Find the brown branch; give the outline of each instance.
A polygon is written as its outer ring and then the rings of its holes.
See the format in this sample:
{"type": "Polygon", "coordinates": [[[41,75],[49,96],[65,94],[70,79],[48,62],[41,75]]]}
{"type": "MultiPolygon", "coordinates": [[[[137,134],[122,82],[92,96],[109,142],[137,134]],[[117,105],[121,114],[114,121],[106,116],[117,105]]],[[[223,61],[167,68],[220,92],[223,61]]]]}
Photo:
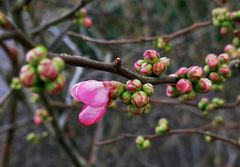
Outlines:
{"type": "Polygon", "coordinates": [[[11,88],[7,93],[0,101],[0,107],[4,106],[3,105],[7,100],[13,93],[13,91],[11,88]]]}
{"type": "MultiPolygon", "coordinates": [[[[233,145],[240,149],[240,145],[237,140],[232,139],[225,137],[223,137],[214,133],[205,131],[200,129],[196,129],[198,128],[194,129],[173,129],[166,133],[161,135],[153,134],[141,135],[142,136],[145,138],[151,139],[155,139],[160,138],[164,136],[179,135],[191,135],[193,134],[200,135],[204,136],[207,135],[211,137],[216,140],[222,141],[233,145]]],[[[133,134],[125,133],[127,134],[123,134],[115,138],[110,139],[102,141],[100,141],[94,144],[98,145],[105,145],[115,143],[122,140],[130,138],[135,138],[140,135],[133,134]]]]}
{"type": "Polygon", "coordinates": [[[110,45],[116,45],[134,43],[132,44],[137,43],[150,42],[156,40],[160,37],[162,37],[164,38],[166,42],[168,42],[180,36],[184,35],[197,29],[211,25],[211,22],[209,21],[203,21],[205,22],[196,23],[192,25],[191,26],[180,30],[171,34],[161,36],[161,35],[150,37],[141,37],[133,39],[128,39],[112,40],[96,39],[80,34],[73,32],[68,32],[68,35],[75,36],[73,37],[78,37],[85,41],[94,43],[110,45]]]}
{"type": "Polygon", "coordinates": [[[42,31],[43,31],[54,25],[58,24],[68,19],[73,17],[77,11],[83,7],[88,3],[92,1],[93,0],[81,0],[78,5],[77,5],[71,10],[69,12],[62,16],[51,20],[47,22],[39,27],[35,28],[30,34],[34,36],[35,36],[42,31]]]}
{"type": "Polygon", "coordinates": [[[9,31],[11,32],[6,32],[2,34],[0,34],[0,41],[10,39],[16,37],[16,33],[17,34],[15,31],[9,31]]]}
{"type": "Polygon", "coordinates": [[[49,53],[50,56],[60,57],[68,64],[74,66],[79,66],[108,72],[112,73],[117,74],[126,78],[131,79],[138,79],[144,83],[160,84],[165,83],[175,83],[177,82],[177,78],[166,76],[160,78],[154,77],[145,77],[129,70],[127,68],[117,65],[114,63],[105,63],[89,59],[86,58],[81,56],[73,56],[66,54],[61,54],[61,55],[53,53],[49,53]]]}

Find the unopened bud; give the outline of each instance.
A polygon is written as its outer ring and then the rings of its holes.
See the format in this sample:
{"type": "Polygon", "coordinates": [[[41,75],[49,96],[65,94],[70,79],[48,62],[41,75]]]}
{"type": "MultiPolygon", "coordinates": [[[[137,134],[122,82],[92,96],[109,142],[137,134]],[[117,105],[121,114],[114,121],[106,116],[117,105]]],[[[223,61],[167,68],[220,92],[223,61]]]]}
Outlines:
{"type": "Polygon", "coordinates": [[[146,93],[142,91],[138,91],[134,93],[131,97],[131,103],[137,107],[140,108],[145,106],[149,103],[149,99],[146,93]]]}
{"type": "Polygon", "coordinates": [[[152,69],[153,71],[152,66],[152,65],[147,63],[143,63],[140,69],[139,73],[146,76],[150,76],[152,73],[152,69]]]}
{"type": "Polygon", "coordinates": [[[128,90],[130,92],[135,92],[139,90],[141,90],[142,85],[141,81],[137,79],[132,79],[134,80],[128,80],[126,84],[126,90],[128,90]]]}
{"type": "Polygon", "coordinates": [[[188,80],[189,78],[192,82],[196,82],[200,80],[201,77],[202,79],[204,72],[202,68],[203,67],[196,66],[192,66],[188,68],[188,74],[187,72],[188,80]]]}
{"type": "Polygon", "coordinates": [[[47,56],[47,51],[46,47],[45,47],[41,45],[40,45],[36,47],[27,52],[26,57],[26,61],[32,65],[35,66],[44,58],[47,56]]]}
{"type": "Polygon", "coordinates": [[[176,87],[177,89],[180,94],[186,94],[191,92],[192,90],[192,83],[187,79],[181,79],[177,82],[176,87]]]}
{"type": "Polygon", "coordinates": [[[147,63],[151,63],[152,64],[158,62],[160,58],[160,55],[157,51],[153,50],[146,50],[143,54],[144,60],[148,61],[147,62],[147,63]]]}
{"type": "Polygon", "coordinates": [[[142,89],[148,96],[152,96],[154,93],[154,86],[152,84],[148,83],[146,85],[145,83],[142,87],[142,89]]]}
{"type": "Polygon", "coordinates": [[[38,80],[37,73],[36,69],[33,67],[29,65],[24,65],[21,69],[20,71],[19,78],[22,85],[27,87],[31,87],[36,84],[38,80]]]}

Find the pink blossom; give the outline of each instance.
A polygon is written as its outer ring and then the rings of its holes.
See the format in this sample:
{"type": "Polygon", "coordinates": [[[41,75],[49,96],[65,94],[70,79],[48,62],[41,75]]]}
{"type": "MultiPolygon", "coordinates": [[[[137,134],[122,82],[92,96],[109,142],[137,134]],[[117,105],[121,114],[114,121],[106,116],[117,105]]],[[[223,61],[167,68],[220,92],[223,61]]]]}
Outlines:
{"type": "Polygon", "coordinates": [[[153,50],[146,50],[143,54],[144,59],[147,60],[148,63],[153,63],[158,62],[160,58],[160,55],[157,51],[153,50]]]}
{"type": "Polygon", "coordinates": [[[84,103],[85,105],[82,109],[79,115],[79,121],[85,125],[89,126],[95,123],[102,118],[104,114],[105,114],[110,102],[109,94],[111,90],[110,91],[109,87],[104,86],[103,82],[92,80],[88,80],[90,81],[86,81],[78,83],[73,86],[70,91],[71,96],[77,101],[84,103]]]}
{"type": "Polygon", "coordinates": [[[193,82],[196,82],[197,81],[203,76],[204,72],[202,68],[203,67],[196,66],[192,66],[188,68],[188,71],[187,75],[189,79],[193,82]]]}
{"type": "Polygon", "coordinates": [[[188,72],[188,68],[184,67],[182,67],[178,69],[175,74],[180,78],[185,78],[186,77],[188,72]]]}

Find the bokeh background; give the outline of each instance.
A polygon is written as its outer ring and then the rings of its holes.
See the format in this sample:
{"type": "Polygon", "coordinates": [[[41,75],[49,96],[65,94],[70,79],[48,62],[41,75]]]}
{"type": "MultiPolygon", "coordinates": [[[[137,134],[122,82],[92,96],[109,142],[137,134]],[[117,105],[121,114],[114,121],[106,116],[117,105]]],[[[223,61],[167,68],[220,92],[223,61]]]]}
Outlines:
{"type": "MultiPolygon", "coordinates": [[[[129,116],[126,111],[127,107],[116,100],[116,106],[108,109],[107,113],[99,123],[93,126],[85,127],[78,122],[78,116],[81,104],[71,107],[55,105],[54,109],[58,116],[61,127],[65,133],[65,137],[71,145],[73,150],[78,152],[89,162],[90,166],[110,166],[119,167],[134,166],[155,167],[159,166],[166,167],[176,166],[183,167],[235,167],[240,166],[240,157],[239,150],[232,146],[218,141],[211,143],[206,143],[202,137],[193,135],[189,136],[171,136],[153,140],[151,149],[143,151],[137,149],[134,139],[127,139],[108,145],[95,146],[94,142],[115,137],[124,133],[145,134],[154,133],[154,128],[158,119],[164,117],[168,119],[172,128],[190,128],[199,127],[211,122],[212,118],[217,115],[223,116],[226,122],[239,122],[240,114],[239,108],[228,110],[221,109],[211,114],[209,118],[202,117],[200,109],[183,105],[152,105],[151,113],[138,116],[129,116]]],[[[67,35],[66,31],[72,31],[92,37],[102,39],[125,39],[169,34],[198,22],[211,21],[211,10],[218,6],[213,0],[95,0],[86,6],[93,21],[93,28],[87,29],[68,20],[50,28],[35,39],[36,43],[42,43],[50,48],[51,52],[83,55],[91,59],[106,62],[112,62],[115,58],[120,57],[124,66],[132,70],[134,61],[142,58],[143,52],[147,49],[156,49],[152,42],[121,45],[105,45],[86,42],[78,38],[67,35]],[[64,34],[60,40],[55,40],[60,34],[64,34]]],[[[72,165],[52,136],[43,138],[37,145],[24,139],[31,132],[42,135],[46,130],[44,126],[39,127],[32,124],[33,112],[41,105],[34,105],[30,103],[32,96],[30,90],[24,89],[25,96],[11,97],[2,108],[0,119],[0,155],[2,155],[7,133],[5,129],[9,124],[9,113],[16,104],[16,120],[17,124],[13,138],[9,166],[14,167],[65,167],[72,165]]],[[[165,74],[170,74],[176,71],[179,67],[195,65],[203,66],[205,56],[210,53],[221,54],[225,45],[232,42],[230,37],[222,37],[216,27],[209,26],[194,31],[171,42],[173,48],[171,52],[165,53],[160,50],[161,55],[170,58],[170,66],[165,74]]],[[[32,29],[53,18],[60,16],[75,6],[80,1],[74,0],[32,0],[29,7],[24,9],[19,13],[14,13],[11,9],[19,0],[11,0],[7,1],[0,0],[0,9],[13,19],[16,25],[28,33],[32,29]]],[[[64,72],[67,77],[67,85],[62,95],[51,97],[51,100],[64,102],[69,105],[73,102],[69,94],[69,89],[71,85],[77,82],[90,79],[101,80],[116,80],[125,83],[127,79],[114,74],[95,70],[78,67],[67,66],[64,72]]],[[[3,49],[0,46],[0,98],[8,92],[11,79],[16,73],[3,49]]],[[[233,102],[240,91],[239,71],[233,71],[234,76],[225,83],[225,89],[221,92],[213,92],[197,97],[196,102],[203,96],[224,98],[228,102],[233,102]]],[[[24,56],[26,51],[19,43],[9,40],[5,43],[18,49],[18,57],[20,64],[24,64],[24,56]]],[[[167,99],[165,92],[166,85],[157,85],[153,99],[167,99]]],[[[235,138],[239,137],[239,129],[222,129],[217,132],[223,136],[227,135],[235,138]]],[[[240,6],[240,0],[228,0],[226,7],[230,10],[238,10],[240,6]]],[[[1,29],[0,33],[4,33],[1,29]]]]}

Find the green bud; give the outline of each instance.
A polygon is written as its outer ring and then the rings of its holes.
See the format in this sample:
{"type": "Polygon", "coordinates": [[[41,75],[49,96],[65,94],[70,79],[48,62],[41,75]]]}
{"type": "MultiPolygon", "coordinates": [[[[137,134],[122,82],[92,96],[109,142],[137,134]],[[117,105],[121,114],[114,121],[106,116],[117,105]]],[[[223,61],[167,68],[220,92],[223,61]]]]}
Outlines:
{"type": "Polygon", "coordinates": [[[148,96],[152,96],[154,93],[154,86],[152,84],[148,83],[146,85],[145,83],[142,87],[142,89],[148,96]]]}
{"type": "Polygon", "coordinates": [[[130,104],[131,102],[131,93],[127,91],[126,91],[123,93],[122,94],[120,97],[121,101],[126,104],[130,104]]]}
{"type": "Polygon", "coordinates": [[[34,133],[30,133],[26,136],[26,140],[30,142],[37,143],[39,143],[40,139],[39,135],[38,135],[34,133]]]}
{"type": "Polygon", "coordinates": [[[19,79],[20,78],[14,78],[12,79],[11,88],[16,91],[17,91],[21,89],[22,87],[21,83],[19,79]]]}
{"type": "Polygon", "coordinates": [[[149,148],[151,145],[151,143],[149,139],[148,139],[144,140],[144,141],[142,145],[142,148],[145,149],[149,148]]]}
{"type": "Polygon", "coordinates": [[[54,57],[52,60],[54,65],[57,67],[58,71],[62,71],[64,69],[65,65],[65,63],[62,58],[58,57],[54,57]]]}
{"type": "Polygon", "coordinates": [[[138,136],[136,139],[136,144],[143,144],[144,140],[144,137],[142,136],[138,136]]]}

